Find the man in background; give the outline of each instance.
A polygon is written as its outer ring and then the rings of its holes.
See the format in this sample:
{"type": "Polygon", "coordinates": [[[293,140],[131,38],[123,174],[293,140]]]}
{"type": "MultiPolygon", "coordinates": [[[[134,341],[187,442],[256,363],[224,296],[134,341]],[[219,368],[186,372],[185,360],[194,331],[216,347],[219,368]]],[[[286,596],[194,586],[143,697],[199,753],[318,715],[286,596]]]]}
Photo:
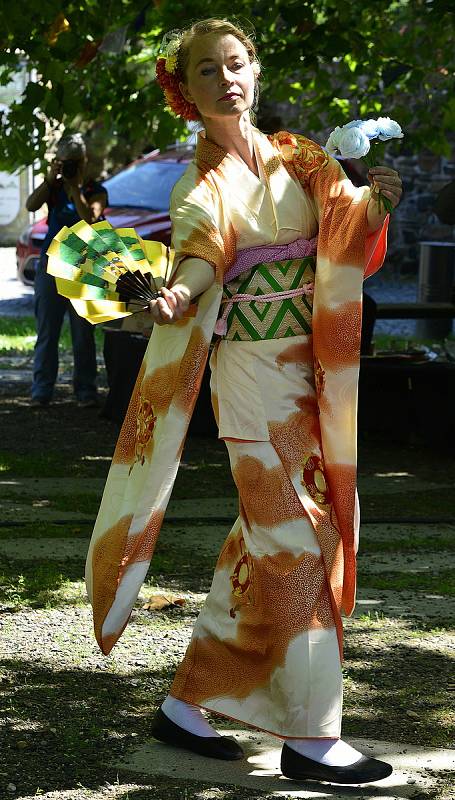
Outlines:
{"type": "Polygon", "coordinates": [[[43,242],[35,279],[35,313],[37,328],[37,338],[34,354],[34,369],[32,387],[32,407],[45,407],[51,402],[58,371],[58,344],[65,312],[69,315],[74,360],[73,385],[78,405],[85,407],[97,407],[97,394],[96,379],[97,371],[94,332],[92,325],[78,315],[69,300],[58,294],[54,277],[47,274],[47,250],[51,241],[64,226],[70,227],[82,219],[91,224],[101,219],[107,203],[107,193],[102,184],[86,177],[87,158],[84,140],[80,134],[73,134],[61,138],[56,155],[42,184],[33,191],[26,201],[26,206],[29,212],[37,211],[46,202],[48,209],[48,232],[43,242]]]}

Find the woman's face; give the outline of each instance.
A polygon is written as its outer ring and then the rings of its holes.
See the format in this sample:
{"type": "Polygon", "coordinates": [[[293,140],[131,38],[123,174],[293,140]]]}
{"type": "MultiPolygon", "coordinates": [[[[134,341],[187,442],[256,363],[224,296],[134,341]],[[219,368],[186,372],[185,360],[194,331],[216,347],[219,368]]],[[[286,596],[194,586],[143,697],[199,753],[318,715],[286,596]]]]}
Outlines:
{"type": "Polygon", "coordinates": [[[195,103],[202,118],[217,118],[240,116],[253,106],[255,81],[259,71],[258,63],[251,64],[246,48],[237,38],[230,34],[208,34],[198,37],[192,42],[185,84],[181,83],[180,88],[186,100],[195,103]]]}

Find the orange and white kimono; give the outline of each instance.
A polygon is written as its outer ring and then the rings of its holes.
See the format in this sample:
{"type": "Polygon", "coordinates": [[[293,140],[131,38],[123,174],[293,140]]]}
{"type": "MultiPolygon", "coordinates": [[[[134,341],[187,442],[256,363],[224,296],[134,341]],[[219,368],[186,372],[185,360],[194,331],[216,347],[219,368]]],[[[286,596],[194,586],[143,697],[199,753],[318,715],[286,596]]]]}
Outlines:
{"type": "Polygon", "coordinates": [[[260,178],[217,145],[200,135],[194,160],[174,189],[171,206],[176,264],[189,255],[205,259],[214,266],[215,281],[179,323],[154,329],[115,451],[87,559],[87,585],[94,612],[95,632],[102,651],[108,653],[125,627],[148,568],[170,495],[217,319],[232,296],[290,292],[311,282],[315,285],[312,304],[307,293],[284,300],[238,302],[228,306],[226,335],[216,343],[211,359],[213,404],[221,438],[225,438],[239,497],[239,515],[221,551],[208,597],[194,628],[192,639],[170,690],[173,696],[285,738],[334,737],[340,734],[342,699],[341,663],[342,635],[341,611],[352,613],[355,600],[355,558],[359,520],[356,490],[356,414],[363,278],[380,267],[385,256],[387,223],[372,236],[367,236],[368,187],[354,188],[337,163],[310,139],[283,132],[268,137],[254,130],[254,143],[260,178]],[[317,256],[261,263],[223,284],[239,252],[268,245],[281,246],[317,237],[317,256]]]}

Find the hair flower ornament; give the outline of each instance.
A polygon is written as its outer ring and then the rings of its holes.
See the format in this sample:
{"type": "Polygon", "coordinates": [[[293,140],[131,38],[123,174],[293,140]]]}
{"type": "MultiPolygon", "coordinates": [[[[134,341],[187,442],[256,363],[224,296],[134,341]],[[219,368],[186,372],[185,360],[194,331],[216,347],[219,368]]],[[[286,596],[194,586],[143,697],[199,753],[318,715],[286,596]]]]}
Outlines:
{"type": "Polygon", "coordinates": [[[166,48],[165,53],[165,66],[166,72],[171,73],[171,74],[176,72],[178,64],[178,53],[180,46],[181,41],[181,37],[175,34],[169,41],[166,48]]]}
{"type": "MultiPolygon", "coordinates": [[[[343,158],[356,159],[361,158],[370,169],[378,164],[376,155],[383,142],[388,141],[393,138],[401,139],[404,135],[399,124],[388,117],[381,117],[377,119],[354,120],[341,127],[337,126],[331,133],[326,143],[325,148],[330,155],[337,155],[343,158]]],[[[373,180],[372,194],[376,195],[376,200],[381,211],[381,203],[389,214],[393,209],[392,203],[374,186],[373,180]]]]}
{"type": "Polygon", "coordinates": [[[179,64],[179,53],[183,39],[183,35],[176,30],[165,35],[162,41],[160,52],[156,64],[156,78],[164,94],[167,105],[173,114],[188,121],[195,121],[200,119],[199,113],[195,104],[188,102],[183,96],[180,89],[180,83],[184,81],[184,77],[179,64]]]}

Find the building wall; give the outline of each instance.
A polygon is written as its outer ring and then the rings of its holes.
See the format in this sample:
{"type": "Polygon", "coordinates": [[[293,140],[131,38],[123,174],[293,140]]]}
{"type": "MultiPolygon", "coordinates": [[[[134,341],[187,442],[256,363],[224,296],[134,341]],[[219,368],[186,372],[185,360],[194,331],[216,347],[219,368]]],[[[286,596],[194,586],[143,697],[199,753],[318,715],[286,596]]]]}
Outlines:
{"type": "Polygon", "coordinates": [[[0,245],[6,246],[15,244],[18,237],[27,226],[30,220],[30,215],[25,206],[25,202],[30,192],[29,183],[28,170],[25,170],[19,174],[9,174],[4,172],[0,172],[0,245]]]}
{"type": "MultiPolygon", "coordinates": [[[[19,173],[0,172],[0,245],[13,245],[20,234],[29,223],[30,216],[25,207],[25,202],[31,190],[30,183],[30,170],[26,168],[19,173]]],[[[16,73],[13,80],[4,86],[0,86],[0,107],[4,110],[21,95],[28,80],[28,76],[25,67],[16,73]]]]}

